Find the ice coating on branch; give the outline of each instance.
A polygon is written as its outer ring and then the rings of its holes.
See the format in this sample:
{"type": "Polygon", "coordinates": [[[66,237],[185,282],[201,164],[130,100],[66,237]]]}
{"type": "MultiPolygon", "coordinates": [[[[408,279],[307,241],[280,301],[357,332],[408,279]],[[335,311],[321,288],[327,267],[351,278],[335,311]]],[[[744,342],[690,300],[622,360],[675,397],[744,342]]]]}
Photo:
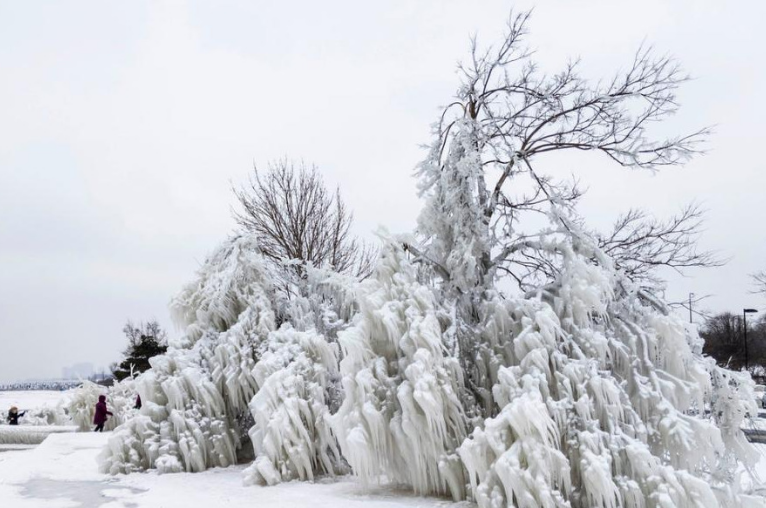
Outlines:
{"type": "Polygon", "coordinates": [[[475,287],[485,283],[480,266],[483,261],[482,255],[489,248],[490,240],[483,222],[484,211],[481,200],[476,194],[476,189],[484,184],[484,178],[474,121],[460,119],[454,127],[457,133],[448,158],[444,161],[440,160],[441,145],[434,144],[428,158],[418,167],[419,191],[425,202],[418,218],[418,232],[429,240],[426,249],[449,272],[449,287],[457,288],[463,292],[469,292],[475,287]]]}
{"type": "Polygon", "coordinates": [[[466,435],[466,421],[457,395],[461,381],[459,367],[454,360],[447,357],[441,341],[441,329],[431,291],[416,281],[416,269],[407,260],[402,249],[390,244],[382,251],[375,278],[364,283],[360,290],[359,303],[360,310],[351,327],[338,334],[344,357],[340,364],[345,398],[339,411],[330,418],[344,456],[356,474],[366,481],[375,481],[382,474],[392,481],[412,485],[417,493],[449,493],[456,499],[463,499],[465,478],[454,450],[466,435]]]}

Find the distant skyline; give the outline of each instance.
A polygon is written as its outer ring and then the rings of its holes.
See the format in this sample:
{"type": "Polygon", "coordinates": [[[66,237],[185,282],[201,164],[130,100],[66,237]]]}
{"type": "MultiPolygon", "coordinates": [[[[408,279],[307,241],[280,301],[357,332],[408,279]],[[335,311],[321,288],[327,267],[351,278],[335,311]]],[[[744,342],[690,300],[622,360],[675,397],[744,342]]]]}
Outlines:
{"type": "Polygon", "coordinates": [[[640,206],[663,218],[696,200],[709,210],[701,248],[715,250],[730,261],[725,267],[688,272],[686,278],[669,273],[668,300],[685,300],[690,292],[713,295],[702,307],[715,312],[752,307],[766,311],[766,298],[751,294],[750,274],[766,268],[766,236],[759,220],[766,212],[762,122],[766,115],[766,35],[760,26],[766,17],[766,4],[752,0],[730,4],[705,0],[587,1],[507,2],[492,0],[478,4],[439,0],[376,2],[261,2],[226,0],[215,3],[173,0],[123,2],[32,3],[0,0],[0,252],[0,382],[60,376],[63,368],[82,362],[105,366],[118,360],[127,343],[121,331],[125,322],[156,319],[174,336],[179,334],[170,321],[166,305],[215,246],[233,232],[231,184],[243,183],[256,165],[285,156],[317,164],[330,187],[337,185],[356,216],[355,232],[369,239],[380,225],[394,232],[411,231],[421,207],[412,175],[442,105],[448,104],[457,86],[456,62],[467,56],[470,36],[477,32],[480,42],[498,41],[511,8],[534,8],[528,41],[543,69],[555,72],[570,58],[582,57],[583,73],[598,80],[627,64],[642,41],[676,57],[693,79],[680,90],[681,111],[659,130],[673,134],[714,126],[707,153],[683,167],[652,173],[617,168],[592,153],[545,162],[552,174],[576,174],[589,190],[580,210],[592,227],[606,229],[619,213],[640,206]]]}

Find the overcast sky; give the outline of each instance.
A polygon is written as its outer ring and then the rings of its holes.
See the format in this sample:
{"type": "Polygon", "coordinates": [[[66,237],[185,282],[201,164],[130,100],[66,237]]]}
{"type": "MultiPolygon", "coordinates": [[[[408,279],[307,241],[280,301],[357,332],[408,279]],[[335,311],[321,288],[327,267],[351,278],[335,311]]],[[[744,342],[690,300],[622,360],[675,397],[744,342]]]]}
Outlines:
{"type": "MultiPolygon", "coordinates": [[[[490,43],[502,33],[512,3],[496,1],[466,2],[435,0],[368,2],[354,1],[72,2],[0,0],[0,381],[59,376],[63,367],[83,361],[105,366],[116,360],[125,345],[121,330],[125,320],[157,319],[172,331],[166,304],[210,251],[233,230],[231,183],[243,182],[254,165],[284,156],[316,162],[330,184],[339,184],[356,217],[356,230],[365,236],[382,224],[396,233],[412,229],[419,207],[411,171],[424,154],[420,145],[429,141],[429,126],[456,90],[455,63],[465,55],[471,33],[490,43]]],[[[764,131],[766,84],[766,2],[756,1],[647,0],[640,2],[549,0],[536,5],[529,39],[544,69],[555,70],[570,57],[582,57],[586,74],[597,79],[626,64],[642,40],[678,58],[695,80],[680,90],[681,111],[667,127],[678,134],[715,124],[708,155],[656,175],[613,167],[597,156],[568,158],[560,171],[577,175],[590,189],[582,210],[594,226],[606,227],[620,211],[639,205],[662,217],[697,199],[709,210],[703,247],[718,250],[731,261],[724,267],[671,278],[667,298],[679,300],[691,292],[715,295],[704,303],[707,309],[740,311],[744,305],[766,309],[766,299],[752,294],[748,274],[766,268],[764,131]]],[[[516,8],[531,7],[531,2],[516,2],[516,8]]]]}

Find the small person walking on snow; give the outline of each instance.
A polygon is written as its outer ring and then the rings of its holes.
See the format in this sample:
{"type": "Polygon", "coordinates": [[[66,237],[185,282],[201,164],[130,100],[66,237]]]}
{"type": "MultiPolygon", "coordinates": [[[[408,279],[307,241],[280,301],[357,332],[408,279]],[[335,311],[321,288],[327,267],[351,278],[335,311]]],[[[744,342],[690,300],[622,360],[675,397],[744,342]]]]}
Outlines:
{"type": "Polygon", "coordinates": [[[103,432],[104,425],[107,420],[107,415],[113,416],[112,412],[108,411],[106,403],[106,395],[99,395],[99,401],[96,405],[95,409],[95,413],[93,422],[96,426],[93,432],[103,432]]]}
{"type": "Polygon", "coordinates": [[[18,425],[19,418],[23,416],[26,412],[19,413],[17,406],[12,406],[9,411],[8,415],[7,420],[10,425],[18,425]]]}

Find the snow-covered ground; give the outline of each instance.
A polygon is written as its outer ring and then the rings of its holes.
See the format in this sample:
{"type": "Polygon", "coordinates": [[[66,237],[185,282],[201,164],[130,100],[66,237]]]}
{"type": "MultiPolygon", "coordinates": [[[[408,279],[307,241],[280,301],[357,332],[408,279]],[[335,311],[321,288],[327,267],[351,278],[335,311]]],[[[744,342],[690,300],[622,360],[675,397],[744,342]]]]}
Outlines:
{"type": "Polygon", "coordinates": [[[373,487],[365,490],[356,479],[347,477],[324,480],[316,483],[292,482],[270,487],[243,487],[241,466],[209,470],[201,473],[160,475],[149,473],[113,477],[97,473],[96,457],[111,433],[53,434],[38,447],[33,450],[0,452],[0,499],[14,508],[92,508],[188,508],[225,506],[229,508],[309,507],[314,508],[377,508],[410,507],[427,508],[441,506],[458,507],[472,506],[468,503],[456,503],[443,499],[418,497],[406,492],[387,487],[373,487]]]}
{"type": "Polygon", "coordinates": [[[7,414],[10,407],[15,406],[22,411],[29,409],[38,408],[44,406],[54,407],[67,397],[67,391],[51,391],[42,390],[38,391],[0,391],[0,414],[7,414]]]}

